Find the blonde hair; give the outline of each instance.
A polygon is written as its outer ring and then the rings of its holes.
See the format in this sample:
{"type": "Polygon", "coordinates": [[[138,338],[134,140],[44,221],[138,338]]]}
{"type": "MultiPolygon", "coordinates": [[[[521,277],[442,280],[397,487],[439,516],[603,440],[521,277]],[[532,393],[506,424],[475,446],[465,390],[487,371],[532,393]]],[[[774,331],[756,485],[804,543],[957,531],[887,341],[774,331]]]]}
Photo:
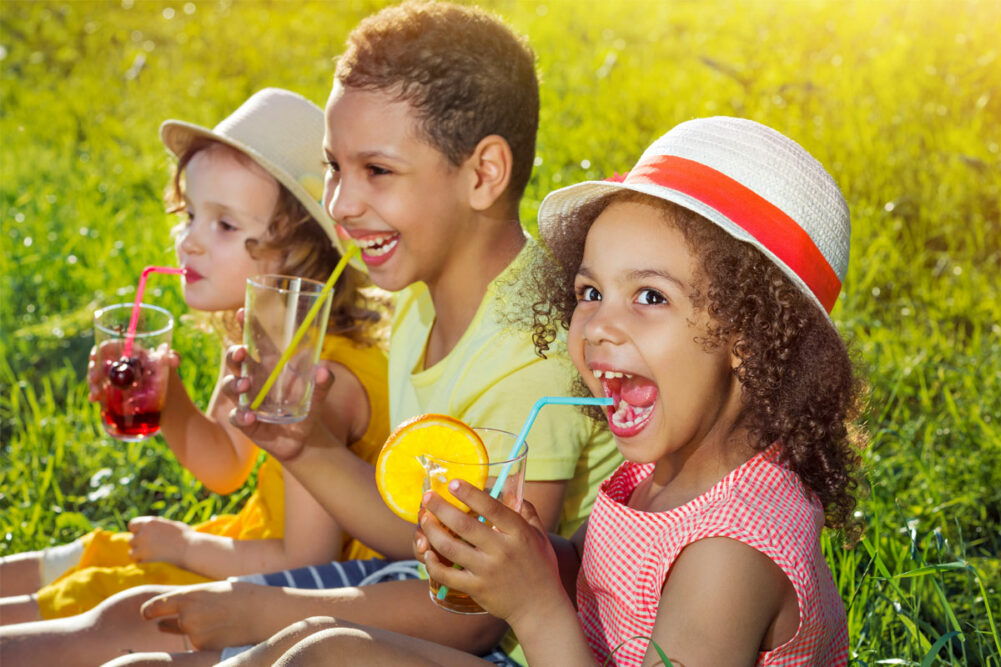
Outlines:
{"type": "MultiPolygon", "coordinates": [[[[298,199],[279,182],[279,196],[263,239],[249,239],[246,243],[246,251],[254,258],[265,252],[274,251],[280,258],[278,272],[325,282],[341,255],[321,226],[298,199]]],[[[357,343],[369,345],[384,344],[386,336],[385,322],[389,309],[389,297],[372,285],[364,273],[349,265],[335,284],[327,332],[338,334],[357,343]]],[[[257,166],[253,159],[237,149],[209,138],[195,138],[178,159],[164,197],[170,214],[184,211],[184,193],[183,174],[191,159],[200,151],[217,146],[225,148],[243,164],[257,166]]],[[[213,327],[232,342],[241,338],[233,311],[221,314],[221,326],[213,327]]]]}

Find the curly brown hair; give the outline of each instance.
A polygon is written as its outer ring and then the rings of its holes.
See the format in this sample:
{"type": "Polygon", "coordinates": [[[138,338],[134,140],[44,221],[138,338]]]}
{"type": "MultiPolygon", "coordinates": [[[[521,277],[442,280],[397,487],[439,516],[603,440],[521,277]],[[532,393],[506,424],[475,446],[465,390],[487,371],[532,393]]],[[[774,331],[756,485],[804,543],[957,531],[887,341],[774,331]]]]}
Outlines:
{"type": "Polygon", "coordinates": [[[539,92],[534,53],[525,40],[497,18],[479,8],[440,2],[406,2],[383,10],[363,20],[348,36],[346,49],[337,62],[335,77],[344,87],[390,92],[413,108],[425,139],[457,166],[469,156],[484,136],[499,135],[511,146],[513,160],[511,180],[506,194],[509,203],[516,205],[525,190],[533,167],[539,112],[539,92]]]}
{"type": "MultiPolygon", "coordinates": [[[[269,251],[277,251],[280,258],[279,273],[325,282],[341,256],[321,226],[294,195],[279,182],[279,196],[264,239],[247,239],[245,247],[252,258],[269,251]]],[[[349,265],[338,279],[333,292],[328,330],[362,344],[381,344],[385,336],[383,316],[388,309],[388,300],[381,292],[372,286],[364,273],[349,265]]],[[[169,213],[181,213],[185,210],[183,175],[186,167],[197,153],[210,147],[223,147],[243,164],[259,168],[254,160],[237,149],[208,138],[197,138],[189,144],[178,160],[164,196],[169,213]]],[[[223,328],[228,336],[233,337],[234,318],[227,317],[223,328]]]]}
{"type": "Polygon", "coordinates": [[[784,275],[775,263],[750,244],[739,241],[700,215],[667,201],[635,192],[620,192],[583,205],[558,222],[559,232],[547,241],[554,260],[534,267],[536,297],[532,312],[534,341],[540,354],[546,351],[562,329],[568,329],[576,303],[573,287],[574,276],[582,258],[586,236],[591,224],[612,202],[638,201],[656,208],[667,222],[680,230],[698,263],[692,301],[696,308],[707,312],[713,320],[707,335],[697,340],[709,350],[727,344],[741,361],[734,371],[742,386],[743,409],[740,422],[749,430],[752,448],[759,451],[779,442],[783,460],[818,497],[824,508],[828,527],[844,530],[849,539],[856,537],[853,515],[864,435],[848,426],[857,418],[862,385],[843,339],[818,307],[784,275]]]}

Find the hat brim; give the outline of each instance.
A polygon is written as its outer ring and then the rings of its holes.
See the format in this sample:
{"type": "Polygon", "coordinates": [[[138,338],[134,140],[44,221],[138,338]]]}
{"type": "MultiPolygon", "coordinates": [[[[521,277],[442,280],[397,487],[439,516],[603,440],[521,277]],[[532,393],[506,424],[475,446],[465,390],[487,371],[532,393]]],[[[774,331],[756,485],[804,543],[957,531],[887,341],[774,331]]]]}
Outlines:
{"type": "Polygon", "coordinates": [[[704,203],[682,192],[661,186],[608,181],[586,181],[553,191],[542,201],[537,216],[539,232],[547,246],[557,242],[567,233],[567,227],[573,220],[573,214],[581,207],[617,192],[630,191],[671,202],[696,213],[720,227],[735,239],[748,243],[758,249],[767,257],[816,305],[829,321],[833,324],[830,314],[805,282],[782,260],[730,218],[704,203]]]}
{"type": "Polygon", "coordinates": [[[346,251],[333,222],[326,213],[319,201],[315,200],[301,183],[296,180],[287,172],[263,156],[250,146],[201,126],[179,120],[167,120],[160,125],[160,138],[168,150],[178,159],[184,154],[193,141],[199,138],[210,139],[231,147],[247,155],[285,187],[306,209],[327,235],[336,249],[343,255],[346,251]]]}

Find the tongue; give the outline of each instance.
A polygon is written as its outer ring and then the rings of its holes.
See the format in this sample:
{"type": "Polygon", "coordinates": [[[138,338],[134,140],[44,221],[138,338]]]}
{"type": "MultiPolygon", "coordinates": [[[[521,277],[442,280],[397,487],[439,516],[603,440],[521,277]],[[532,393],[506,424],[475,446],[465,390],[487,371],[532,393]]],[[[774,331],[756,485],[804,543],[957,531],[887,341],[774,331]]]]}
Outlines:
{"type": "Polygon", "coordinates": [[[635,376],[627,380],[623,380],[621,388],[621,398],[631,405],[638,407],[646,407],[652,405],[657,397],[658,391],[656,385],[647,379],[637,376],[635,376]]]}

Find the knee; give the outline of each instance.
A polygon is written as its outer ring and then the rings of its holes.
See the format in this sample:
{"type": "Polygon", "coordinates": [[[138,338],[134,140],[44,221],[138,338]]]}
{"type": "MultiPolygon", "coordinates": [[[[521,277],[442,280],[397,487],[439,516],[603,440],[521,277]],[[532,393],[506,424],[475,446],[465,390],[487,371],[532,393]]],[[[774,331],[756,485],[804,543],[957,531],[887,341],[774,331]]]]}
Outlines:
{"type": "Polygon", "coordinates": [[[105,663],[103,667],[144,667],[158,665],[171,664],[172,660],[170,654],[166,653],[137,653],[117,658],[109,662],[105,663]]]}
{"type": "Polygon", "coordinates": [[[371,636],[360,628],[352,627],[329,627],[326,629],[315,631],[299,642],[285,653],[279,662],[284,667],[307,667],[334,664],[359,664],[355,661],[365,655],[372,641],[371,636]]]}
{"type": "Polygon", "coordinates": [[[335,629],[345,625],[334,618],[323,616],[314,616],[294,623],[288,626],[275,635],[274,639],[287,642],[298,642],[318,632],[335,629]]]}

